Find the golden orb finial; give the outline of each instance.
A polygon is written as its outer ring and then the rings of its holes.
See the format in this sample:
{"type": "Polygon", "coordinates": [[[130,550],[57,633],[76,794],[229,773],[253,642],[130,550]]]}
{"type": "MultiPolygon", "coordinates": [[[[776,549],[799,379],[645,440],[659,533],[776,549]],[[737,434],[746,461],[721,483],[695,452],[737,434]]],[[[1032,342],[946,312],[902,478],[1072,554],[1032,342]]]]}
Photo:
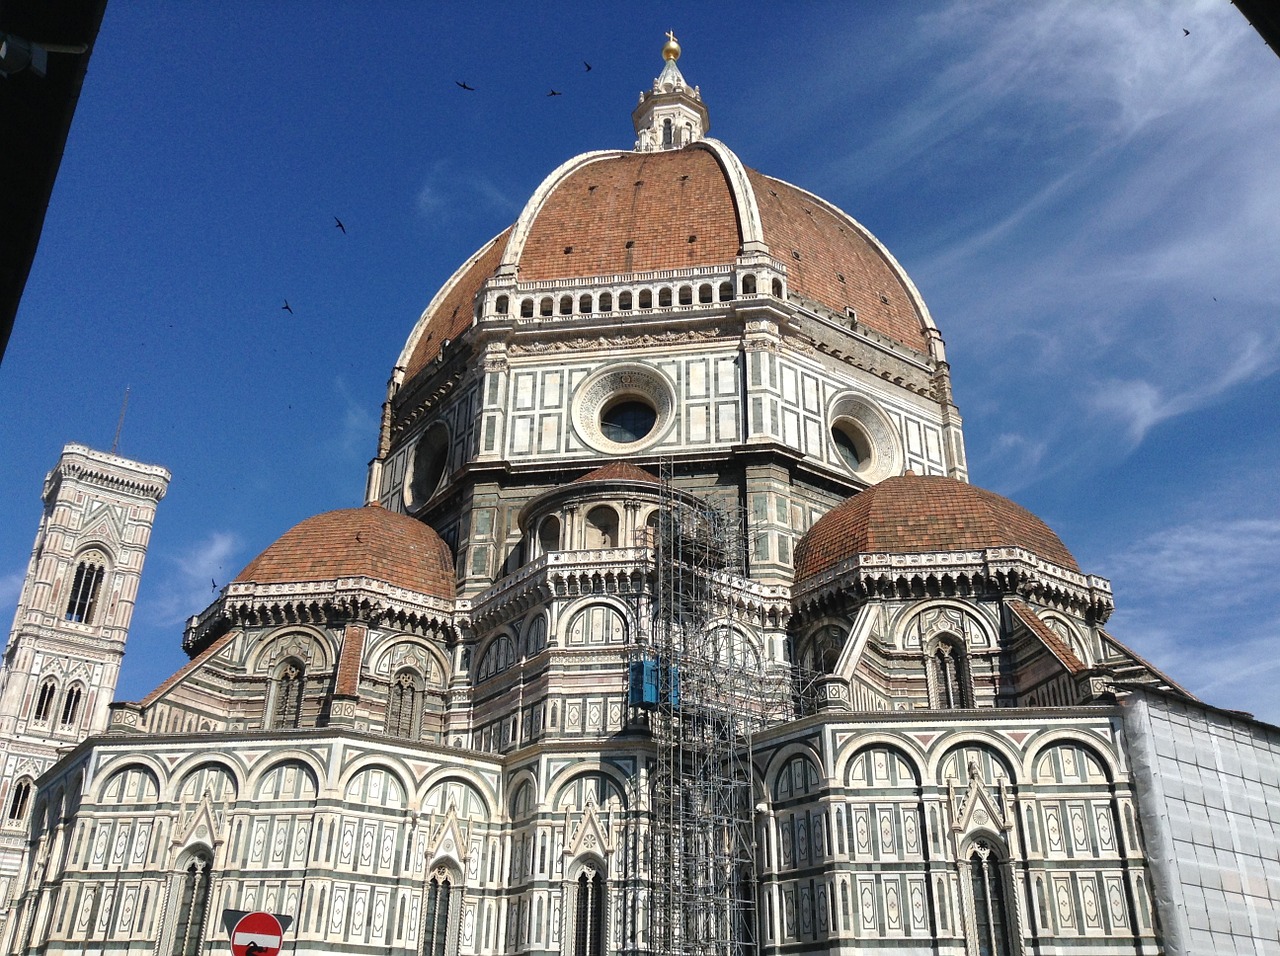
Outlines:
{"type": "Polygon", "coordinates": [[[679,59],[681,52],[681,48],[674,35],[673,31],[667,31],[668,42],[663,46],[662,53],[664,60],[669,61],[674,61],[679,59]]]}

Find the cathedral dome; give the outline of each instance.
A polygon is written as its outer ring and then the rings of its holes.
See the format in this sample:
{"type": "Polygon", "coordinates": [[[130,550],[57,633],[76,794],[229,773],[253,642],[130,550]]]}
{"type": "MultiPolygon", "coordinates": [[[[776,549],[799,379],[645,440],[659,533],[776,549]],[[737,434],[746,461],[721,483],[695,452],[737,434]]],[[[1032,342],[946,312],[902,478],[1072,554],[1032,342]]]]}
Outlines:
{"type": "Polygon", "coordinates": [[[374,506],[324,512],[304,520],[285,533],[245,567],[235,579],[236,583],[278,584],[366,577],[449,601],[455,597],[455,575],[451,551],[433,529],[420,521],[374,506]]]}
{"type": "Polygon", "coordinates": [[[741,267],[743,257],[758,256],[786,278],[786,288],[761,287],[758,294],[790,298],[850,322],[882,340],[918,355],[927,355],[936,332],[924,302],[901,266],[868,230],[840,209],[800,188],[745,167],[729,148],[715,139],[702,139],[679,148],[648,151],[603,151],[581,154],[554,171],[533,194],[518,221],[468,259],[433,299],[411,333],[398,362],[405,381],[420,373],[482,315],[485,283],[538,297],[554,289],[557,317],[562,316],[558,294],[590,286],[592,281],[640,274],[680,275],[671,270],[741,267]]]}
{"type": "Polygon", "coordinates": [[[907,554],[1011,548],[1026,549],[1044,560],[1079,574],[1077,562],[1055,533],[1040,518],[1004,497],[952,478],[907,474],[884,481],[844,501],[814,523],[795,548],[795,577],[796,583],[829,570],[844,560],[863,553],[907,554]]]}

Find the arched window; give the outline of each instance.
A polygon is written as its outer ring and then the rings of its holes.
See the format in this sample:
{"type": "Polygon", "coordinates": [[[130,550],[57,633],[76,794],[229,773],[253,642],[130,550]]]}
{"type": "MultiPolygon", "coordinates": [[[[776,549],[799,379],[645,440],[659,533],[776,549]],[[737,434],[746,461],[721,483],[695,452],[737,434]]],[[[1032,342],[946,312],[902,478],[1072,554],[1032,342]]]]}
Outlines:
{"type": "Polygon", "coordinates": [[[665,308],[672,306],[672,291],[670,287],[664,287],[659,290],[659,307],[665,308]]]}
{"type": "Polygon", "coordinates": [[[19,823],[25,819],[32,791],[32,785],[30,780],[24,779],[17,782],[13,789],[6,817],[6,821],[10,823],[19,823]]]}
{"type": "Polygon", "coordinates": [[[208,850],[202,847],[189,852],[180,866],[178,897],[171,956],[197,956],[201,948],[202,932],[207,914],[211,885],[210,874],[212,858],[208,850]]]}
{"type": "Polygon", "coordinates": [[[599,506],[590,510],[586,516],[586,539],[583,546],[588,549],[600,549],[617,547],[618,541],[618,514],[612,508],[605,506],[599,506]]]}
{"type": "Polygon", "coordinates": [[[49,720],[57,692],[57,681],[52,677],[47,677],[41,682],[32,715],[33,722],[45,722],[49,720]]]}
{"type": "Polygon", "coordinates": [[[713,302],[713,290],[711,284],[703,284],[699,287],[698,296],[698,300],[700,304],[707,304],[713,302]]]}
{"type": "Polygon", "coordinates": [[[652,294],[651,290],[645,289],[640,292],[639,297],[639,309],[644,310],[652,308],[652,294]]]}
{"type": "Polygon", "coordinates": [[[693,301],[693,291],[691,286],[684,285],[680,287],[678,291],[678,301],[680,305],[691,305],[693,301]]]}
{"type": "Polygon", "coordinates": [[[86,624],[92,622],[100,587],[104,573],[104,564],[101,558],[95,555],[81,561],[77,567],[66,612],[66,620],[86,624]]]}
{"type": "Polygon", "coordinates": [[[974,912],[973,924],[977,946],[976,952],[982,956],[1012,956],[1010,911],[1000,857],[986,841],[978,840],[971,851],[969,859],[970,880],[974,912]]]}
{"type": "Polygon", "coordinates": [[[83,691],[81,685],[73,684],[64,694],[59,722],[62,727],[70,727],[75,723],[79,715],[83,691]]]}
{"type": "Polygon", "coordinates": [[[599,311],[604,312],[608,312],[612,311],[613,305],[612,293],[605,292],[601,294],[599,302],[599,311]]]}
{"type": "Polygon", "coordinates": [[[274,698],[271,726],[277,729],[292,729],[300,726],[301,707],[305,686],[305,666],[296,659],[290,658],[281,665],[275,681],[274,698]]]}
{"type": "Polygon", "coordinates": [[[569,295],[564,295],[560,300],[559,311],[561,315],[571,315],[573,311],[573,298],[569,295]]]}
{"type": "Polygon", "coordinates": [[[574,920],[574,941],[573,956],[601,956],[605,951],[604,943],[605,933],[605,886],[600,873],[593,867],[585,867],[577,879],[574,920]]]}
{"type": "Polygon", "coordinates": [[[447,871],[440,870],[433,875],[426,887],[426,899],[423,934],[422,956],[446,956],[450,952],[449,943],[449,930],[452,888],[452,881],[447,871]]]}
{"type": "Polygon", "coordinates": [[[969,685],[967,662],[963,647],[951,640],[940,640],[929,657],[929,664],[934,706],[941,709],[955,709],[971,707],[972,702],[969,685]]]}
{"type": "Polygon", "coordinates": [[[662,143],[664,147],[669,147],[673,145],[673,126],[671,120],[668,118],[663,120],[662,139],[662,143]]]}
{"type": "Polygon", "coordinates": [[[395,675],[391,685],[387,708],[386,732],[391,736],[412,739],[417,739],[424,692],[421,678],[414,670],[406,668],[395,675]]]}
{"type": "Polygon", "coordinates": [[[534,316],[534,302],[532,298],[524,298],[521,303],[520,313],[522,318],[529,318],[534,316]]]}
{"type": "Polygon", "coordinates": [[[619,294],[619,309],[623,311],[630,311],[632,308],[633,298],[631,292],[626,291],[619,294]]]}
{"type": "Polygon", "coordinates": [[[500,295],[495,301],[495,313],[504,315],[508,312],[509,304],[509,298],[505,295],[500,295]]]}
{"type": "Polygon", "coordinates": [[[549,516],[543,520],[539,527],[539,545],[543,554],[561,550],[560,538],[561,534],[560,521],[554,516],[549,516]]]}
{"type": "Polygon", "coordinates": [[[553,301],[551,297],[544,297],[540,303],[540,316],[551,316],[553,313],[553,301]]]}
{"type": "Polygon", "coordinates": [[[780,279],[775,278],[772,281],[771,287],[773,296],[777,298],[783,298],[783,286],[780,279]]]}
{"type": "Polygon", "coordinates": [[[724,282],[720,284],[718,292],[719,301],[725,302],[733,300],[733,289],[731,283],[727,282],[724,282]]]}
{"type": "Polygon", "coordinates": [[[590,314],[592,311],[592,299],[590,295],[584,294],[579,297],[579,306],[578,310],[580,314],[590,314]]]}

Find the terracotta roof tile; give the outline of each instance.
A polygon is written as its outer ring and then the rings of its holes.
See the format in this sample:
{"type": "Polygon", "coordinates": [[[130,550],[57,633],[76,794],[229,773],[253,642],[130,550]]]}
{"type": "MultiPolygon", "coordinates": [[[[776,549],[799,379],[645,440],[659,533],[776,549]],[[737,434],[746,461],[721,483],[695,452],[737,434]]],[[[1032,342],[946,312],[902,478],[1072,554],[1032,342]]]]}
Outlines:
{"type": "Polygon", "coordinates": [[[450,601],[455,597],[456,578],[451,550],[428,525],[409,517],[374,506],[325,512],[304,520],[279,538],[240,572],[235,581],[265,584],[331,580],[343,577],[368,577],[450,601]]]}
{"type": "Polygon", "coordinates": [[[908,475],[888,479],[842,502],[816,522],[797,544],[795,555],[795,577],[798,581],[821,573],[857,554],[979,550],[1018,546],[1071,571],[1080,572],[1076,561],[1057,536],[1035,515],[1006,498],[948,477],[908,475]]]}
{"type": "Polygon", "coordinates": [[[1068,645],[1042,621],[1031,607],[1019,600],[1009,600],[1007,603],[1016,616],[1040,639],[1068,670],[1073,675],[1078,674],[1087,669],[1085,665],[1068,645]]]}
{"type": "Polygon", "coordinates": [[[622,154],[585,165],[560,181],[543,203],[532,226],[519,265],[519,278],[524,281],[635,272],[733,263],[741,244],[732,192],[714,155],[700,147],[681,150],[622,154]]]}
{"type": "Polygon", "coordinates": [[[660,480],[647,470],[625,461],[613,461],[574,480],[574,483],[580,482],[604,480],[622,480],[635,481],[658,484],[660,480]]]}
{"type": "Polygon", "coordinates": [[[841,313],[852,307],[860,323],[921,353],[928,350],[922,317],[897,270],[859,227],[797,188],[748,168],[747,173],[756,194],[765,239],[774,257],[787,265],[789,289],[841,313]]]}
{"type": "Polygon", "coordinates": [[[474,300],[484,282],[492,276],[499,266],[511,229],[509,227],[479,253],[475,261],[458,280],[454,286],[434,310],[406,366],[406,382],[428,365],[440,352],[444,341],[456,339],[471,326],[474,316],[474,300]]]}

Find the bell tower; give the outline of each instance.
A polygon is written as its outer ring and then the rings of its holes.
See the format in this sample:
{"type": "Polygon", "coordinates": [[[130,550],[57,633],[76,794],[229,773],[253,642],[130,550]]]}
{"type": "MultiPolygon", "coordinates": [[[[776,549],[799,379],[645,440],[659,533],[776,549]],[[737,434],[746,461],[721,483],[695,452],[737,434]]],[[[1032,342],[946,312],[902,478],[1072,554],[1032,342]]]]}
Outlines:
{"type": "Polygon", "coordinates": [[[44,506],[9,640],[0,667],[0,927],[7,917],[10,884],[23,865],[30,816],[38,802],[34,783],[63,750],[106,728],[157,504],[166,492],[171,474],[165,469],[69,443],[45,479],[42,497],[44,506]]]}

